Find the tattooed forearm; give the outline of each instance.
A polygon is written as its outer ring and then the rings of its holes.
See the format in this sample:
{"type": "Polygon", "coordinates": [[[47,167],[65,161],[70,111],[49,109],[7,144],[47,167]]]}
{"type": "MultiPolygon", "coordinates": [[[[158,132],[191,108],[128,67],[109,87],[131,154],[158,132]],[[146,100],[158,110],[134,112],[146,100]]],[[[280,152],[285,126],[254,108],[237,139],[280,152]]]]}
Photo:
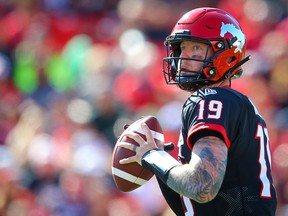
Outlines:
{"type": "Polygon", "coordinates": [[[219,190],[221,186],[223,178],[224,178],[227,160],[227,148],[224,142],[220,139],[212,136],[208,136],[200,139],[196,142],[193,148],[192,156],[191,161],[187,164],[183,166],[176,167],[170,171],[167,183],[169,187],[170,187],[177,192],[194,200],[200,203],[204,203],[210,201],[215,197],[219,190]]]}

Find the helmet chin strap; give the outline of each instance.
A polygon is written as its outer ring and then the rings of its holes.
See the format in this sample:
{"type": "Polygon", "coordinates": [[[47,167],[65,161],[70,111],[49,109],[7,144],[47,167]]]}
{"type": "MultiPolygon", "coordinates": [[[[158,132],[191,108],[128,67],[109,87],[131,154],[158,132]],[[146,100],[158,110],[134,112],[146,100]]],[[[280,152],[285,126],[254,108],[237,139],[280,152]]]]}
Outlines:
{"type": "MultiPolygon", "coordinates": [[[[214,86],[216,87],[220,87],[227,86],[228,84],[229,87],[231,87],[231,79],[229,78],[230,79],[225,79],[215,84],[218,84],[214,86]],[[227,81],[228,83],[227,84],[227,85],[226,86],[226,83],[227,81]]],[[[213,84],[212,85],[213,87],[213,84]]]]}

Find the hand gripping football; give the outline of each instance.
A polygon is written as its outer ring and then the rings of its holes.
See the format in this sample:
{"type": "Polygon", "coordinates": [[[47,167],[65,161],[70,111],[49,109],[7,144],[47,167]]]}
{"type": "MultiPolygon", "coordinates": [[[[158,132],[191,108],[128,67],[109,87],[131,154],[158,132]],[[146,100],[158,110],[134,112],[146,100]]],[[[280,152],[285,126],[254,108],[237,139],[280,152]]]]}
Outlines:
{"type": "MultiPolygon", "coordinates": [[[[115,183],[117,187],[120,191],[127,192],[134,190],[145,184],[153,175],[153,173],[146,169],[145,169],[136,162],[131,163],[127,164],[120,164],[119,161],[124,158],[130,157],[136,154],[134,152],[124,148],[119,147],[118,144],[120,141],[124,141],[139,146],[134,140],[123,135],[124,131],[116,143],[113,153],[112,158],[112,175],[115,183]]],[[[141,123],[145,122],[150,129],[156,142],[164,142],[164,137],[162,129],[157,119],[153,116],[145,116],[132,124],[125,130],[133,131],[141,135],[146,141],[146,137],[141,127],[141,123]]]]}

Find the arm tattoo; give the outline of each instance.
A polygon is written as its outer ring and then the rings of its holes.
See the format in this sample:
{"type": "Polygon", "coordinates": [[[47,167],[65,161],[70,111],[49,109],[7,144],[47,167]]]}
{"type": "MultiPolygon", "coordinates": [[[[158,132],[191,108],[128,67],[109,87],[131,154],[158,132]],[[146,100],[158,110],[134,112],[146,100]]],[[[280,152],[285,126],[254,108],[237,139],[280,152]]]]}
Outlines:
{"type": "Polygon", "coordinates": [[[204,203],[209,201],[213,199],[217,194],[221,186],[225,173],[227,161],[227,148],[223,140],[217,137],[211,136],[200,138],[194,145],[191,160],[189,163],[182,166],[176,167],[170,171],[167,183],[169,187],[170,187],[177,192],[194,200],[200,203],[204,203]]]}

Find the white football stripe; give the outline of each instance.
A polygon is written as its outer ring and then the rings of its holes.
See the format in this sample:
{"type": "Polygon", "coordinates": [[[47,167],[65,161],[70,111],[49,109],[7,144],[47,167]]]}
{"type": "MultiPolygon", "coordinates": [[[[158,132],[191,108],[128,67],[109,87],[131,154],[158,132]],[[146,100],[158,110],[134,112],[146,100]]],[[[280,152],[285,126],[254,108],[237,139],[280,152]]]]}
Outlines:
{"type": "Polygon", "coordinates": [[[112,171],[113,175],[117,176],[121,178],[136,184],[141,185],[145,184],[147,181],[147,180],[134,176],[126,172],[114,167],[112,167],[112,171]]]}
{"type": "MultiPolygon", "coordinates": [[[[161,133],[157,132],[153,130],[151,130],[152,134],[153,137],[155,137],[153,138],[158,140],[164,142],[164,135],[161,133]]],[[[144,132],[142,128],[133,128],[133,130],[139,133],[144,135],[144,132]]]]}

